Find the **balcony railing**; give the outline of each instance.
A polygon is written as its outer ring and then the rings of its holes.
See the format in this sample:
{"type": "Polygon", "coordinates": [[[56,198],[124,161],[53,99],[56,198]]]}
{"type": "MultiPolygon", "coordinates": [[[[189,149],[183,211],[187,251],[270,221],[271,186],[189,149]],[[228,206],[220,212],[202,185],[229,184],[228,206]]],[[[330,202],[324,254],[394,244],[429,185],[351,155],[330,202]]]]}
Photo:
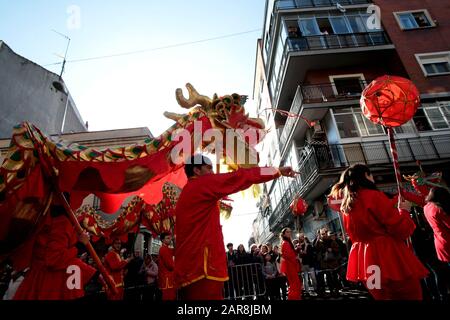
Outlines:
{"type": "MultiPolygon", "coordinates": [[[[303,148],[299,156],[300,160],[296,169],[300,173],[291,183],[274,209],[272,214],[269,219],[269,224],[272,229],[287,217],[290,203],[295,195],[303,196],[324,170],[339,169],[343,170],[350,165],[357,163],[364,163],[368,165],[379,165],[392,163],[391,155],[388,141],[377,141],[375,142],[342,144],[315,146],[311,146],[307,148],[303,148]]],[[[408,162],[445,159],[450,159],[450,135],[443,135],[405,139],[400,139],[396,141],[398,152],[400,162],[408,162]]]]}
{"type": "MultiPolygon", "coordinates": [[[[340,144],[325,146],[314,146],[314,151],[319,169],[327,169],[345,167],[355,163],[364,163],[368,165],[376,165],[392,163],[389,142],[387,141],[377,141],[360,143],[340,144]]],[[[438,136],[434,136],[404,139],[398,139],[396,142],[400,162],[408,162],[445,159],[450,157],[450,135],[442,135],[438,136]]]]}
{"type": "Polygon", "coordinates": [[[310,183],[314,177],[314,175],[318,173],[318,164],[315,157],[314,150],[311,150],[306,157],[299,164],[298,171],[302,173],[292,180],[288,187],[284,192],[282,197],[269,219],[269,225],[271,229],[275,229],[280,223],[286,220],[290,211],[289,207],[295,195],[301,194],[303,189],[310,185],[310,183]]]}
{"type": "Polygon", "coordinates": [[[377,31],[375,32],[356,33],[344,34],[338,34],[320,35],[297,37],[289,37],[286,42],[285,46],[286,46],[285,50],[289,50],[291,52],[301,51],[334,49],[349,48],[386,45],[391,43],[385,31],[377,31]]]}
{"type": "Polygon", "coordinates": [[[276,3],[276,10],[294,9],[305,8],[324,7],[331,6],[335,7],[338,3],[343,6],[347,5],[351,5],[370,4],[373,2],[369,0],[278,0],[276,3]]]}
{"type": "Polygon", "coordinates": [[[314,103],[331,102],[340,101],[355,100],[359,100],[361,95],[362,90],[364,89],[367,83],[370,83],[370,81],[366,81],[360,80],[360,81],[351,86],[346,86],[345,88],[341,86],[337,87],[335,83],[331,83],[308,85],[301,85],[301,90],[303,98],[303,103],[314,103]]]}
{"type": "Polygon", "coordinates": [[[281,222],[286,220],[289,209],[290,211],[289,207],[297,191],[298,187],[294,179],[285,191],[272,214],[269,218],[269,226],[270,230],[274,230],[276,226],[280,224],[281,222]]]}

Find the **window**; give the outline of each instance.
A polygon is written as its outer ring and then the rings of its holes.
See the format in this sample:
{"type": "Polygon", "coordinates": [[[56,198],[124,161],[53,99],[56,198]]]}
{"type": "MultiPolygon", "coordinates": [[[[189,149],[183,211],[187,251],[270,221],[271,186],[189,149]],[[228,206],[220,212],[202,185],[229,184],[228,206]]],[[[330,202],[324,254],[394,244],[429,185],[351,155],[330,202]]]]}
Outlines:
{"type": "Polygon", "coordinates": [[[319,27],[320,32],[322,35],[333,34],[335,33],[330,22],[330,20],[327,16],[326,18],[317,18],[317,22],[319,27]]]}
{"type": "Polygon", "coordinates": [[[424,110],[426,114],[433,129],[437,130],[438,129],[446,129],[450,127],[449,125],[450,117],[449,119],[450,110],[450,106],[448,105],[446,106],[438,107],[434,107],[424,108],[424,110]]]}
{"type": "Polygon", "coordinates": [[[362,91],[361,82],[360,78],[338,78],[333,80],[338,95],[348,95],[346,96],[352,95],[352,96],[356,95],[356,96],[360,95],[362,91]]]}
{"type": "Polygon", "coordinates": [[[352,115],[350,114],[343,114],[341,115],[335,115],[335,118],[339,133],[341,138],[346,138],[359,137],[359,133],[356,124],[352,115]]]}
{"type": "Polygon", "coordinates": [[[413,118],[413,120],[417,129],[419,132],[432,130],[432,128],[425,114],[423,109],[418,109],[416,113],[413,118]]]}
{"type": "Polygon", "coordinates": [[[351,30],[349,29],[344,16],[340,17],[330,17],[329,19],[331,23],[335,34],[344,34],[351,33],[351,30]]]}
{"type": "Polygon", "coordinates": [[[416,113],[413,118],[418,131],[425,131],[446,129],[450,129],[450,100],[445,102],[439,102],[431,104],[424,104],[423,108],[418,109],[416,113]]]}
{"type": "Polygon", "coordinates": [[[433,129],[441,129],[448,128],[448,125],[444,117],[444,116],[439,109],[440,108],[428,108],[424,110],[430,122],[433,129]]]}
{"type": "Polygon", "coordinates": [[[297,38],[301,36],[300,29],[299,31],[298,21],[296,20],[286,20],[285,24],[282,25],[283,30],[282,31],[281,36],[283,37],[287,34],[289,38],[297,38]],[[287,28],[287,32],[285,31],[287,28]]]}
{"type": "Polygon", "coordinates": [[[315,18],[304,18],[300,19],[300,26],[302,33],[303,36],[309,36],[320,35],[321,33],[316,20],[315,18]]]}
{"type": "Polygon", "coordinates": [[[366,32],[365,25],[365,24],[360,16],[348,16],[347,18],[352,29],[354,33],[362,33],[366,32]]]}
{"type": "Polygon", "coordinates": [[[280,1],[276,1],[276,8],[280,10],[287,9],[291,9],[296,7],[294,1],[292,0],[282,0],[280,1]]]}
{"type": "Polygon", "coordinates": [[[329,76],[330,82],[332,83],[332,87],[334,94],[338,97],[345,97],[360,96],[363,89],[365,85],[365,79],[363,74],[351,74],[347,75],[335,75],[329,76]]]}
{"type": "Polygon", "coordinates": [[[415,129],[414,121],[411,120],[399,127],[395,127],[394,130],[396,134],[406,134],[410,133],[414,134],[416,132],[415,129]]]}
{"type": "MultiPolygon", "coordinates": [[[[359,113],[355,113],[355,117],[359,117],[363,119],[364,126],[367,133],[366,135],[375,135],[384,134],[384,130],[382,126],[375,124],[368,119],[360,113],[358,112],[359,113]]],[[[363,130],[363,125],[358,123],[361,131],[361,135],[363,135],[364,137],[363,130]]]]}
{"type": "Polygon", "coordinates": [[[395,12],[394,14],[402,30],[409,30],[414,29],[434,27],[435,25],[434,21],[431,18],[427,10],[418,10],[416,11],[395,12]]]}
{"type": "MultiPolygon", "coordinates": [[[[265,38],[265,55],[267,58],[268,52],[269,54],[270,44],[270,34],[267,32],[266,31],[265,38]]],[[[267,63],[267,59],[266,57],[265,60],[267,63]]]]}
{"type": "Polygon", "coordinates": [[[446,75],[450,74],[450,52],[435,52],[437,53],[416,54],[415,56],[423,71],[425,76],[431,76],[446,75]]]}
{"type": "Polygon", "coordinates": [[[341,138],[346,138],[361,137],[377,135],[384,134],[384,130],[382,126],[374,124],[364,116],[362,114],[360,108],[347,108],[345,109],[334,109],[333,111],[338,130],[341,138]]]}
{"type": "Polygon", "coordinates": [[[447,62],[438,62],[436,63],[431,63],[423,64],[423,65],[425,69],[428,74],[436,74],[449,73],[450,71],[450,64],[447,62]]]}

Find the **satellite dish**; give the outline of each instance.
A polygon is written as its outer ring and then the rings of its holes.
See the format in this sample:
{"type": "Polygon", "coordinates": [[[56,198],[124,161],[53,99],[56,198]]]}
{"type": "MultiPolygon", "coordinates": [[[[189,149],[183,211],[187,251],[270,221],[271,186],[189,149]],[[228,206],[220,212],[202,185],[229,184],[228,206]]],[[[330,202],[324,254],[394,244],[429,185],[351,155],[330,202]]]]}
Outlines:
{"type": "Polygon", "coordinates": [[[336,6],[338,10],[342,13],[345,13],[346,11],[346,10],[343,6],[338,3],[336,3],[336,6]]]}

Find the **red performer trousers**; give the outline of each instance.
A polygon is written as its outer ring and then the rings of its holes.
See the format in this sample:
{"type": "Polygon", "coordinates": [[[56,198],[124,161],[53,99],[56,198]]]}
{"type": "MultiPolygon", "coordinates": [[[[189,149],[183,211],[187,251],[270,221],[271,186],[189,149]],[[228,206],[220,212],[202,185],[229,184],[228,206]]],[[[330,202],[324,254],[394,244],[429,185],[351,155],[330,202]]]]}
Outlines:
{"type": "Polygon", "coordinates": [[[224,300],[223,293],[224,283],[221,281],[217,281],[211,280],[204,278],[189,285],[181,289],[180,294],[182,300],[224,300]]]}
{"type": "Polygon", "coordinates": [[[162,289],[162,300],[165,301],[171,301],[176,300],[176,289],[174,288],[170,288],[166,289],[162,289]]]}
{"type": "Polygon", "coordinates": [[[419,279],[408,279],[400,281],[389,281],[381,284],[381,289],[367,289],[375,300],[422,300],[422,290],[421,285],[419,279]]]}
{"type": "Polygon", "coordinates": [[[289,287],[288,290],[288,300],[301,300],[301,296],[302,284],[298,275],[298,273],[294,272],[289,272],[286,274],[289,287]]]}

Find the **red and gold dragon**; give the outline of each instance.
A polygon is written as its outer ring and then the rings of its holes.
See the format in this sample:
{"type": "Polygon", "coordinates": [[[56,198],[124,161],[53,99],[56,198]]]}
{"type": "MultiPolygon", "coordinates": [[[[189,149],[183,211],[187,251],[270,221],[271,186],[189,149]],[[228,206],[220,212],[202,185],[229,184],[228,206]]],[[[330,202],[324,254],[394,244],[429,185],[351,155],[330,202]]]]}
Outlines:
{"type": "MultiPolygon", "coordinates": [[[[17,248],[34,232],[42,217],[46,215],[56,191],[70,193],[70,205],[77,213],[79,220],[84,227],[97,236],[126,233],[135,231],[140,222],[155,234],[174,227],[173,210],[179,191],[187,181],[183,171],[184,161],[198,149],[213,152],[232,169],[255,166],[258,162],[258,154],[253,147],[266,135],[262,119],[250,118],[244,108],[246,97],[235,94],[219,97],[215,94],[212,99],[198,93],[191,84],[187,84],[188,98],[184,97],[181,89],[176,89],[176,98],[180,106],[189,110],[184,114],[164,113],[176,123],[158,137],[135,144],[121,147],[98,149],[67,142],[53,141],[32,124],[25,122],[14,128],[8,153],[0,169],[0,255],[6,254],[17,248]],[[116,212],[126,199],[132,199],[127,205],[122,207],[119,217],[111,222],[105,221],[93,208],[81,207],[82,200],[91,193],[101,199],[102,205],[113,207],[116,212]],[[176,147],[181,143],[180,137],[191,139],[192,147],[188,150],[176,147]],[[206,139],[195,134],[195,128],[200,128],[202,135],[212,128],[216,134],[206,139]],[[234,132],[232,149],[226,136],[234,132]],[[255,139],[248,139],[250,131],[254,132],[255,139]],[[225,147],[217,149],[217,141],[225,147]]],[[[223,210],[230,211],[231,207],[224,203],[223,210]]]]}

